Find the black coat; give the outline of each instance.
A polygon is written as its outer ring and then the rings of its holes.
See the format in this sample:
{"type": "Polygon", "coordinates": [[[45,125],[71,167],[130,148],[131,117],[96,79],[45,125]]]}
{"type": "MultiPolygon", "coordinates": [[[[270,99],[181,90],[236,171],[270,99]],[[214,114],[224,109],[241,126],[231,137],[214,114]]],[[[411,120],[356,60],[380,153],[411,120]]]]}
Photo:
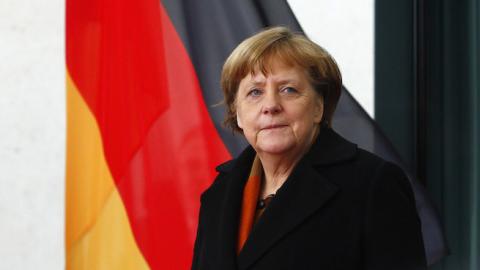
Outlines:
{"type": "Polygon", "coordinates": [[[202,194],[200,214],[192,268],[204,270],[263,269],[273,270],[288,269],[319,269],[323,270],[338,269],[398,270],[426,269],[425,255],[420,225],[410,184],[401,168],[359,148],[341,137],[331,129],[324,128],[307,154],[301,159],[252,230],[240,254],[235,253],[243,188],[249,173],[256,152],[250,146],[237,158],[216,167],[219,174],[212,185],[202,194]]]}

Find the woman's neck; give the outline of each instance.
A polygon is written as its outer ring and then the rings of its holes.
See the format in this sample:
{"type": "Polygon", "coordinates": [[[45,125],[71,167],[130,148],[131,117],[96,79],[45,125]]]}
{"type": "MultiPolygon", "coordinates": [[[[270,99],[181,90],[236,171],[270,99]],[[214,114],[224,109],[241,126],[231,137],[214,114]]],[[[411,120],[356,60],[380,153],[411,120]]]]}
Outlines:
{"type": "Polygon", "coordinates": [[[261,191],[261,197],[264,198],[270,194],[274,194],[283,184],[285,182],[295,166],[298,162],[299,158],[296,160],[290,159],[284,156],[273,156],[259,155],[263,168],[263,181],[261,191]]]}
{"type": "Polygon", "coordinates": [[[293,170],[296,165],[307,151],[309,150],[313,142],[316,138],[319,130],[317,129],[309,140],[309,142],[303,148],[295,149],[288,153],[278,154],[261,153],[257,153],[259,157],[262,164],[263,170],[263,181],[260,194],[261,198],[265,198],[267,196],[276,192],[284,183],[293,170]]]}

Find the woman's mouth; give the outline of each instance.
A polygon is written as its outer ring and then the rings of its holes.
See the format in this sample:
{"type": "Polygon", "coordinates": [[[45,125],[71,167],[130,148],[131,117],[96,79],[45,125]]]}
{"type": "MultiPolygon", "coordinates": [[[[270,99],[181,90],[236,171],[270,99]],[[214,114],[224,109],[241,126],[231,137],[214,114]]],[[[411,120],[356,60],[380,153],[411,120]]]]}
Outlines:
{"type": "Polygon", "coordinates": [[[280,129],[285,127],[288,125],[284,125],[279,124],[275,125],[270,125],[263,128],[261,129],[264,130],[271,130],[280,129]]]}

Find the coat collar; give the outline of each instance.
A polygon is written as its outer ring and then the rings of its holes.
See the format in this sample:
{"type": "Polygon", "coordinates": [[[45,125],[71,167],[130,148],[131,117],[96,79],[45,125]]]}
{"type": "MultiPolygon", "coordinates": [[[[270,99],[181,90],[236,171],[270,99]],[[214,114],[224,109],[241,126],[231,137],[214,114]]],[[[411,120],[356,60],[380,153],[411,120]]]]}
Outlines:
{"type": "MultiPolygon", "coordinates": [[[[277,192],[276,196],[252,230],[242,250],[236,259],[239,270],[246,269],[263,255],[271,247],[278,241],[321,207],[335,195],[339,188],[316,170],[315,166],[327,166],[344,162],[354,157],[357,147],[344,139],[331,129],[323,128],[309,151],[299,162],[287,180],[277,192]]],[[[221,214],[224,218],[221,239],[228,239],[225,250],[230,252],[223,258],[232,258],[235,262],[234,249],[236,243],[240,210],[243,188],[255,154],[253,148],[249,145],[237,159],[224,163],[217,167],[218,172],[226,173],[229,180],[225,191],[226,204],[221,214]]]]}

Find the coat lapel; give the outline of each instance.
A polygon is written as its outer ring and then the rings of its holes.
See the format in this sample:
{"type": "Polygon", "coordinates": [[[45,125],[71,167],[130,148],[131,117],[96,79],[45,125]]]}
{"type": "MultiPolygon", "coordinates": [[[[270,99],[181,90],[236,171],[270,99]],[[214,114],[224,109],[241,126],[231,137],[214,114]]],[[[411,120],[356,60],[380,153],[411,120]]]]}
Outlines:
{"type": "Polygon", "coordinates": [[[277,192],[276,196],[253,229],[242,250],[238,258],[239,269],[246,269],[257,259],[286,234],[293,230],[307,218],[323,206],[330,199],[334,196],[338,189],[336,186],[320,175],[307,162],[303,162],[296,167],[292,174],[282,187],[277,192]]]}
{"type": "Polygon", "coordinates": [[[225,187],[217,190],[217,195],[223,200],[219,202],[222,207],[218,215],[221,216],[219,230],[213,233],[218,233],[218,239],[222,242],[218,244],[219,249],[218,264],[220,269],[230,270],[237,269],[237,257],[236,248],[238,233],[239,216],[243,193],[243,188],[247,179],[255,154],[254,148],[248,147],[238,158],[229,162],[223,164],[217,167],[217,171],[221,173],[226,173],[228,180],[225,187]]]}

